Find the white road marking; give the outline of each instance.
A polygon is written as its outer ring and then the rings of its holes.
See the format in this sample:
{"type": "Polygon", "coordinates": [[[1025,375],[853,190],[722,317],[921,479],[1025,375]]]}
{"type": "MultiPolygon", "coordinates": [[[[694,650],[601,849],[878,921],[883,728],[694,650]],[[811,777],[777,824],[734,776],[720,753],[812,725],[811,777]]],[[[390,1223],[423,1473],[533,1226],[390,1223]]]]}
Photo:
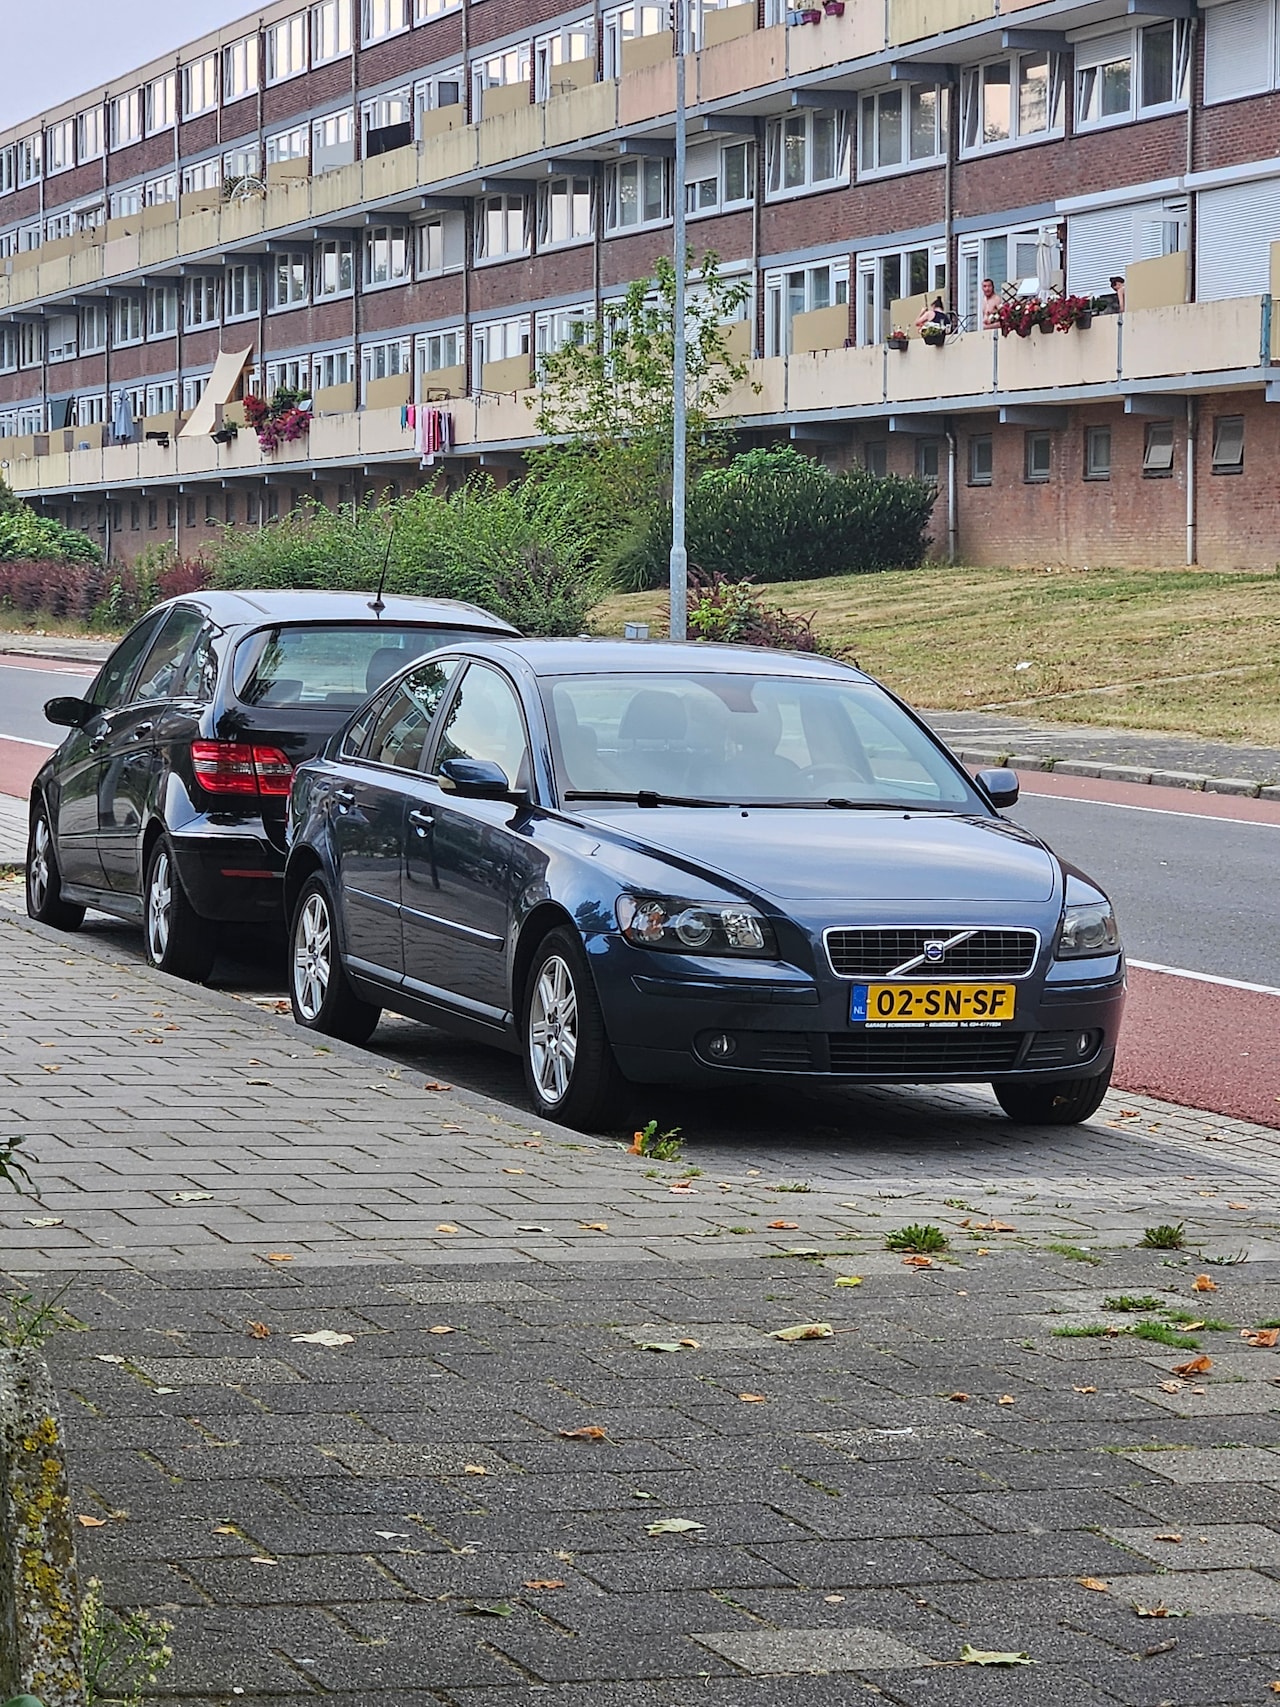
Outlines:
{"type": "MultiPolygon", "coordinates": [[[[1043,792],[1024,786],[1021,791],[1022,795],[1044,800],[1056,800],[1107,807],[1116,809],[1197,819],[1202,822],[1227,823],[1280,830],[1280,823],[1233,817],[1216,813],[1192,813],[1171,808],[1153,807],[1087,797],[1043,792]]],[[[1216,795],[1210,797],[1216,800],[1251,799],[1256,797],[1216,795]]]]}
{"type": "Polygon", "coordinates": [[[52,751],[57,744],[0,733],[0,742],[28,745],[52,751]]]}
{"type": "Polygon", "coordinates": [[[1131,958],[1126,962],[1134,968],[1151,971],[1190,980],[1256,993],[1280,997],[1280,988],[1197,972],[1156,963],[1149,963],[1131,958]]]}

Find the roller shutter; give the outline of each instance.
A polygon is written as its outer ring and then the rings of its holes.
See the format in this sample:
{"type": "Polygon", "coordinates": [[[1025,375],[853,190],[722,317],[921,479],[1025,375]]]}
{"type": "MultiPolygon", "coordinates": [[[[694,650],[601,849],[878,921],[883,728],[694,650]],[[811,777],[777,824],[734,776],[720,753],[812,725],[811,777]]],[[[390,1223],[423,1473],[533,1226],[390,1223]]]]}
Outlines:
{"type": "Polygon", "coordinates": [[[1274,7],[1272,0],[1232,0],[1227,4],[1211,7],[1204,14],[1204,99],[1206,106],[1260,93],[1271,87],[1272,50],[1271,36],[1274,7]]]}
{"type": "Polygon", "coordinates": [[[1270,288],[1270,243],[1280,237],[1280,177],[1201,192],[1197,212],[1197,297],[1201,300],[1215,300],[1266,293],[1270,288]]]}

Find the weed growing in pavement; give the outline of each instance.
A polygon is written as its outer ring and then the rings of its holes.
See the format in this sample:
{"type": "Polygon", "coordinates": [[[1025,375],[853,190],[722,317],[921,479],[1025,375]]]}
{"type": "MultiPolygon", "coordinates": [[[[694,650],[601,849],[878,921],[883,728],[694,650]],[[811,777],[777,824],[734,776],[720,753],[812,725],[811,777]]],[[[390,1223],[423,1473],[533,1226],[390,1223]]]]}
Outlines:
{"type": "Polygon", "coordinates": [[[1216,1266],[1231,1266],[1248,1261],[1248,1252],[1244,1248],[1233,1253],[1211,1255],[1204,1258],[1207,1263],[1216,1266]]]}
{"type": "Polygon", "coordinates": [[[1052,1337],[1116,1337],[1125,1330],[1113,1324],[1093,1324],[1057,1327],[1052,1330],[1052,1337]]]}
{"type": "Polygon", "coordinates": [[[1124,1294],[1113,1297],[1107,1297],[1102,1305],[1104,1309],[1121,1312],[1134,1312],[1139,1313],[1153,1311],[1161,1308],[1160,1300],[1152,1295],[1134,1296],[1124,1294]]]}
{"type": "Polygon", "coordinates": [[[1212,1332],[1231,1331],[1235,1325],[1216,1318],[1205,1318],[1195,1315],[1192,1311],[1165,1307],[1161,1312],[1172,1325],[1194,1325],[1212,1332]]]}
{"type": "Polygon", "coordinates": [[[680,1159],[682,1148],[681,1128],[677,1127],[659,1133],[657,1120],[650,1120],[644,1127],[635,1132],[630,1153],[657,1160],[672,1161],[680,1159]]]}
{"type": "Polygon", "coordinates": [[[24,1140],[22,1134],[5,1134],[0,1140],[0,1186],[5,1186],[20,1194],[31,1185],[30,1175],[17,1153],[24,1140]]]}
{"type": "Polygon", "coordinates": [[[91,1577],[81,1607],[81,1637],[86,1698],[89,1707],[109,1703],[114,1707],[141,1707],[145,1695],[172,1660],[172,1651],[166,1641],[173,1625],[140,1610],[119,1614],[105,1605],[101,1580],[91,1577]]]}
{"type": "Polygon", "coordinates": [[[941,1252],[948,1247],[948,1239],[941,1229],[931,1224],[909,1224],[886,1234],[885,1241],[886,1248],[892,1251],[904,1251],[921,1254],[941,1252]]]}
{"type": "Polygon", "coordinates": [[[1161,1224],[1146,1228],[1139,1243],[1141,1247],[1155,1249],[1182,1250],[1185,1240],[1185,1228],[1183,1223],[1177,1224],[1161,1224]]]}
{"type": "Polygon", "coordinates": [[[806,1181],[779,1181],[769,1188],[776,1192],[799,1193],[811,1192],[812,1186],[806,1181]]]}
{"type": "Polygon", "coordinates": [[[1255,1325],[1256,1329],[1265,1330],[1276,1328],[1280,1328],[1280,1318],[1272,1318],[1260,1322],[1255,1325]]]}
{"type": "Polygon", "coordinates": [[[1134,1337],[1163,1344],[1176,1349],[1197,1350],[1200,1346],[1200,1341],[1190,1334],[1179,1333],[1165,1323],[1152,1321],[1142,1321],[1133,1325],[1128,1330],[1134,1337]]]}
{"type": "Polygon", "coordinates": [[[61,1301],[71,1286],[69,1281],[51,1298],[38,1301],[33,1293],[12,1293],[0,1298],[0,1346],[11,1350],[38,1349],[56,1332],[68,1330],[80,1331],[86,1325],[61,1307],[61,1301]]]}
{"type": "Polygon", "coordinates": [[[1086,1263],[1096,1266],[1100,1264],[1102,1259],[1096,1255],[1074,1244],[1058,1242],[1047,1244],[1047,1250],[1068,1260],[1086,1263]]]}

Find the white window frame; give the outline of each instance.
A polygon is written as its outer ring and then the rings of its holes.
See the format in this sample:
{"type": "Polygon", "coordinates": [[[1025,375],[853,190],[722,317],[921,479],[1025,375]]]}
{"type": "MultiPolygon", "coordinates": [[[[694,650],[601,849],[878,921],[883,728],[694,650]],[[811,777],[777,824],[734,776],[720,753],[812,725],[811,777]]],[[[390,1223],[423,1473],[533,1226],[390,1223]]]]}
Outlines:
{"type": "Polygon", "coordinates": [[[361,105],[361,132],[367,156],[367,145],[370,133],[409,123],[412,131],[414,112],[414,98],[412,85],[407,85],[365,100],[361,105]]]}
{"type": "Polygon", "coordinates": [[[594,235],[595,221],[595,184],[592,175],[576,174],[572,176],[558,176],[538,185],[536,218],[538,250],[543,251],[567,247],[590,241],[594,235]],[[557,212],[562,210],[563,217],[560,221],[563,229],[556,235],[557,212]]]}
{"type": "Polygon", "coordinates": [[[112,98],[109,104],[109,138],[111,151],[117,151],[141,141],[143,133],[141,89],[132,89],[112,98]]]}
{"type": "Polygon", "coordinates": [[[465,68],[460,64],[433,73],[417,81],[414,86],[414,116],[415,136],[421,137],[420,114],[465,105],[466,82],[465,68]],[[443,101],[439,97],[446,92],[452,92],[453,100],[443,101]]]}
{"type": "Polygon", "coordinates": [[[461,366],[465,364],[465,330],[460,325],[417,335],[416,342],[416,371],[418,375],[418,395],[422,396],[431,389],[429,375],[461,366]]]}
{"type": "Polygon", "coordinates": [[[332,238],[318,241],[314,246],[313,267],[313,294],[317,302],[349,297],[354,291],[355,263],[355,246],[352,238],[332,238]]]}
{"type": "Polygon", "coordinates": [[[577,85],[569,84],[563,88],[557,86],[556,71],[561,64],[592,62],[594,75],[595,46],[594,25],[590,13],[537,36],[534,41],[533,57],[534,75],[534,100],[542,102],[577,85]]]}
{"type": "Polygon", "coordinates": [[[1187,19],[1177,19],[1119,32],[1109,31],[1076,43],[1075,98],[1075,128],[1080,131],[1105,129],[1185,109],[1190,75],[1190,25],[1187,19]],[[1154,34],[1171,30],[1173,44],[1172,97],[1146,105],[1142,95],[1146,54],[1154,34]],[[1102,102],[1106,89],[1105,69],[1127,63],[1129,68],[1128,105],[1110,112],[1102,112],[1102,102]],[[1081,58],[1096,58],[1100,48],[1089,54],[1090,41],[1115,39],[1115,56],[1082,65],[1081,58]]]}
{"type": "Polygon", "coordinates": [[[594,303],[588,302],[536,313],[534,321],[534,353],[539,362],[567,345],[585,343],[595,320],[594,303]]]}
{"type": "Polygon", "coordinates": [[[850,177],[849,125],[845,109],[803,109],[768,121],[766,129],[766,201],[773,202],[847,185],[850,177]],[[815,136],[830,129],[833,172],[819,176],[815,173],[815,136]],[[803,145],[803,174],[788,183],[787,141],[798,139],[803,145]]]}
{"type": "Polygon", "coordinates": [[[182,170],[181,187],[183,196],[206,191],[220,189],[223,181],[221,159],[215,156],[210,158],[184,166],[182,170]]]}
{"type": "Polygon", "coordinates": [[[1035,252],[1042,242],[1056,246],[1061,267],[1061,248],[1058,236],[1058,221],[1053,219],[1030,225],[997,228],[982,232],[965,234],[958,241],[956,297],[962,324],[980,327],[982,310],[981,282],[988,275],[995,281],[998,299],[1004,284],[1033,276],[1036,272],[1035,252]],[[1005,264],[1002,270],[993,260],[990,246],[1004,243],[1005,247],[1005,264]],[[1018,266],[1018,250],[1028,265],[1025,271],[1018,266]],[[1004,270],[1004,280],[996,275],[1004,270]]]}
{"type": "Polygon", "coordinates": [[[86,355],[103,353],[108,347],[109,323],[108,305],[105,301],[84,304],[80,311],[80,353],[86,355]]]}
{"type": "Polygon", "coordinates": [[[16,186],[16,144],[7,144],[0,148],[0,195],[6,195],[12,192],[16,186]]]}
{"type": "Polygon", "coordinates": [[[259,180],[262,170],[262,158],[259,145],[255,142],[223,152],[222,161],[222,183],[228,185],[246,179],[259,180]]]}
{"type": "Polygon", "coordinates": [[[265,33],[266,59],[266,85],[271,86],[305,74],[308,69],[308,15],[304,10],[266,27],[265,33]]]}
{"type": "Polygon", "coordinates": [[[226,267],[223,293],[224,303],[224,321],[230,323],[259,318],[263,298],[261,269],[256,263],[236,263],[226,267]]]}
{"type": "Polygon", "coordinates": [[[947,86],[910,82],[903,82],[862,95],[858,113],[858,175],[860,179],[895,175],[932,168],[946,159],[949,91],[947,86]],[[895,158],[884,158],[885,115],[897,105],[899,153],[895,158]],[[921,116],[920,129],[932,129],[928,152],[917,152],[917,114],[921,116]],[[932,104],[931,122],[925,111],[926,100],[932,104]]]}
{"type": "Polygon", "coordinates": [[[182,381],[182,407],[184,414],[188,414],[197,407],[209,382],[211,375],[185,376],[182,381]]]}
{"type": "Polygon", "coordinates": [[[146,292],[147,314],[147,341],[167,339],[178,334],[180,316],[178,287],[173,284],[163,284],[156,286],[148,286],[146,292]]]}
{"type": "Polygon", "coordinates": [[[531,47],[529,42],[523,42],[490,55],[472,64],[473,117],[480,118],[484,117],[484,95],[488,90],[529,84],[531,75],[531,47]]]}
{"type": "Polygon", "coordinates": [[[268,309],[270,313],[287,312],[306,305],[310,299],[310,257],[306,249],[272,254],[269,260],[268,285],[268,309]]]}
{"type": "Polygon", "coordinates": [[[900,282],[910,286],[913,261],[923,254],[925,259],[926,282],[922,289],[931,294],[946,296],[946,242],[936,239],[932,241],[886,246],[857,256],[857,290],[855,328],[856,343],[860,346],[879,344],[896,328],[887,323],[890,301],[917,294],[909,289],[900,291],[896,297],[887,297],[885,289],[886,263],[897,262],[900,282]]]}
{"type": "Polygon", "coordinates": [[[265,395],[268,400],[281,388],[310,394],[310,359],[305,356],[285,358],[279,358],[265,363],[265,395]]]}
{"type": "Polygon", "coordinates": [[[266,137],[266,160],[268,165],[298,159],[309,159],[310,134],[309,125],[300,124],[275,133],[266,137]]]}
{"type": "Polygon", "coordinates": [[[362,345],[360,353],[361,401],[366,398],[369,385],[383,379],[411,373],[413,356],[412,350],[413,340],[410,336],[369,342],[362,345]]]}
{"type": "Polygon", "coordinates": [[[18,329],[17,324],[0,325],[0,372],[8,373],[17,371],[19,362],[18,329]]]}
{"type": "Polygon", "coordinates": [[[312,378],[313,394],[320,390],[342,385],[354,384],[356,373],[355,352],[351,347],[320,352],[313,357],[312,368],[312,378]]]}
{"type": "Polygon", "coordinates": [[[16,144],[17,169],[16,174],[17,187],[23,187],[38,182],[42,176],[43,162],[43,140],[42,133],[38,131],[18,140],[16,144]]]}
{"type": "Polygon", "coordinates": [[[107,419],[107,396],[105,392],[78,395],[76,402],[76,426],[83,427],[105,423],[107,419]]]}
{"type": "Polygon", "coordinates": [[[77,314],[73,312],[50,315],[47,320],[46,359],[51,364],[76,359],[80,353],[79,342],[79,322],[77,314]]]}
{"type": "Polygon", "coordinates": [[[76,156],[79,164],[103,157],[105,150],[104,109],[100,104],[80,111],[76,118],[76,156]]]}
{"type": "Polygon", "coordinates": [[[216,109],[219,103],[218,54],[211,53],[185,63],[182,68],[183,96],[183,119],[191,119],[216,109]]]}
{"type": "Polygon", "coordinates": [[[54,242],[72,235],[76,228],[75,215],[69,208],[48,217],[45,222],[44,235],[44,242],[54,242]]]}
{"type": "Polygon", "coordinates": [[[1065,56],[1048,51],[1012,52],[963,70],[961,89],[960,152],[963,158],[999,152],[1063,137],[1065,127],[1065,56]],[[991,72],[1003,67],[1008,83],[995,85],[1008,89],[1008,135],[985,137],[985,98],[991,72]],[[1029,128],[1021,110],[1025,71],[1037,63],[1044,63],[1046,88],[1046,124],[1037,128],[1029,128]]]}
{"type": "Polygon", "coordinates": [[[149,383],[145,386],[144,417],[153,417],[177,413],[178,404],[178,385],[176,379],[149,383]]]}
{"type": "Polygon", "coordinates": [[[410,29],[410,9],[409,0],[361,0],[361,45],[366,46],[387,39],[410,29]]]}
{"type": "Polygon", "coordinates": [[[607,235],[657,228],[672,219],[672,163],[668,158],[642,155],[626,158],[606,166],[604,178],[604,230],[607,235]],[[637,217],[633,219],[623,218],[629,207],[624,200],[624,191],[630,185],[637,217]],[[650,192],[655,185],[659,191],[660,212],[647,215],[646,206],[651,205],[650,192]]]}
{"type": "Polygon", "coordinates": [[[114,296],[110,299],[111,319],[111,341],[113,349],[137,346],[143,342],[146,320],[144,299],[141,293],[130,293],[122,296],[114,296]]]}
{"type": "Polygon", "coordinates": [[[355,162],[355,119],[353,109],[347,107],[312,121],[311,154],[316,175],[355,162]]]}
{"type": "Polygon", "coordinates": [[[222,102],[225,107],[258,91],[260,79],[259,54],[259,38],[256,32],[225,46],[221,54],[221,76],[222,102]]]}
{"type": "Polygon", "coordinates": [[[177,182],[174,172],[169,172],[143,182],[143,207],[153,207],[173,204],[177,199],[177,182]]]}
{"type": "Polygon", "coordinates": [[[707,217],[719,213],[750,207],[754,200],[754,144],[750,139],[742,138],[727,143],[695,146],[689,153],[685,183],[686,215],[691,218],[707,217]],[[728,178],[730,157],[740,157],[745,194],[730,194],[728,178]]]}
{"type": "Polygon", "coordinates": [[[466,248],[465,215],[459,211],[447,211],[429,216],[416,225],[413,231],[416,273],[419,278],[435,277],[462,270],[465,266],[466,248]]]}
{"type": "Polygon", "coordinates": [[[184,324],[187,329],[203,328],[220,324],[222,319],[222,278],[213,274],[191,276],[185,280],[184,324]]]}
{"type": "Polygon", "coordinates": [[[362,266],[363,286],[367,291],[387,288],[407,282],[412,276],[413,256],[408,226],[398,221],[366,227],[362,249],[362,266]],[[385,262],[380,257],[380,252],[385,252],[385,262]]]}
{"type": "Polygon", "coordinates": [[[529,316],[522,316],[485,322],[472,327],[473,375],[473,389],[479,391],[482,385],[483,368],[490,363],[531,354],[532,346],[532,335],[529,316]]]}
{"type": "Polygon", "coordinates": [[[310,17],[311,49],[311,66],[315,68],[350,55],[353,49],[352,14],[352,0],[319,0],[311,6],[310,17]]]}
{"type": "Polygon", "coordinates": [[[622,76],[624,49],[626,42],[650,35],[661,34],[672,29],[670,5],[663,0],[643,0],[643,2],[611,9],[604,13],[602,21],[603,75],[606,80],[622,76]]]}
{"type": "Polygon", "coordinates": [[[850,279],[849,256],[842,255],[792,268],[770,269],[765,276],[765,356],[785,356],[791,354],[791,325],[795,315],[826,307],[847,305],[850,279]],[[793,306],[792,292],[798,289],[801,294],[801,306],[793,306]]]}
{"type": "Polygon", "coordinates": [[[149,137],[176,127],[178,114],[177,99],[177,73],[170,71],[150,80],[144,87],[145,134],[149,137]]]}
{"type": "Polygon", "coordinates": [[[504,192],[478,198],[475,203],[474,226],[474,259],[477,264],[504,262],[530,253],[530,217],[529,198],[522,194],[504,192]]]}
{"type": "Polygon", "coordinates": [[[74,118],[65,118],[45,127],[44,136],[44,171],[46,178],[71,169],[77,164],[75,142],[76,123],[74,118]]]}
{"type": "Polygon", "coordinates": [[[43,359],[45,346],[44,341],[45,327],[43,322],[31,321],[21,321],[18,326],[18,366],[20,370],[27,370],[41,366],[43,359]]]}
{"type": "Polygon", "coordinates": [[[415,0],[414,9],[414,21],[416,25],[424,24],[453,11],[461,9],[462,0],[415,0]]]}
{"type": "Polygon", "coordinates": [[[138,183],[111,192],[109,199],[109,218],[114,219],[126,218],[135,216],[140,212],[142,205],[142,184],[138,183]]]}

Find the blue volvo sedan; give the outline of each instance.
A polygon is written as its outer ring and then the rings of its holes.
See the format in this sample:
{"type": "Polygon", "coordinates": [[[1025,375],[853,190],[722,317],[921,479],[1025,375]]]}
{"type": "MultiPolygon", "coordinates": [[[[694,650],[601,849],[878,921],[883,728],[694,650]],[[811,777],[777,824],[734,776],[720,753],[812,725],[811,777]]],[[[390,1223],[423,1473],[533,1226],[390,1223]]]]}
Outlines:
{"type": "Polygon", "coordinates": [[[907,707],[858,669],[827,659],[748,648],[603,640],[472,639],[438,650],[392,678],[294,779],[285,881],[293,1015],[303,1027],[355,1041],[368,1039],[385,1008],[519,1051],[538,1113],[587,1129],[626,1122],[626,1083],[988,1082],[1011,1119],[1042,1124],[1079,1123],[1096,1111],[1109,1084],[1124,998],[1125,967],[1113,909],[1100,888],[999,812],[1017,800],[1017,779],[1007,770],[970,775],[907,707]]]}

